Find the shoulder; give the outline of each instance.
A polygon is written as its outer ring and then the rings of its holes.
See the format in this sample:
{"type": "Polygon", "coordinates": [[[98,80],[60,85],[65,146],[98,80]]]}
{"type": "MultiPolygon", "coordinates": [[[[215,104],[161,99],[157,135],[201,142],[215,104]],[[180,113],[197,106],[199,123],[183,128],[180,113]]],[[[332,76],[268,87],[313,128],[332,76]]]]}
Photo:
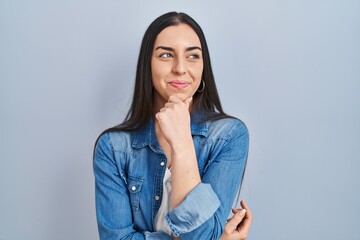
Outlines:
{"type": "Polygon", "coordinates": [[[227,141],[237,138],[242,136],[248,138],[249,133],[247,128],[244,122],[239,119],[230,117],[226,117],[228,118],[224,118],[216,120],[212,120],[207,122],[208,128],[208,137],[212,138],[221,139],[227,141]]]}
{"type": "Polygon", "coordinates": [[[108,150],[115,151],[127,151],[125,150],[131,148],[131,142],[132,136],[131,132],[127,131],[122,131],[111,129],[109,129],[101,133],[96,142],[95,148],[107,148],[108,150]]]}

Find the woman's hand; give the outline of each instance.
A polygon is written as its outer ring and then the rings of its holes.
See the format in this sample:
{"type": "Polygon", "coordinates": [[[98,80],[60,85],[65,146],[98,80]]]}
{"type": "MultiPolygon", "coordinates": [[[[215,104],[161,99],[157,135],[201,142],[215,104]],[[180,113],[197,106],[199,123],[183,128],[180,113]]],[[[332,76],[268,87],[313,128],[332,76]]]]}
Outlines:
{"type": "Polygon", "coordinates": [[[168,102],[164,106],[155,116],[158,121],[160,129],[164,137],[171,147],[174,147],[177,143],[181,146],[184,141],[189,141],[189,138],[191,138],[190,123],[190,119],[189,108],[192,98],[188,98],[183,101],[175,95],[170,96],[168,102]]]}
{"type": "Polygon", "coordinates": [[[240,205],[244,208],[240,210],[238,209],[233,209],[234,216],[230,219],[229,219],[224,228],[224,231],[222,235],[219,240],[246,240],[253,220],[250,210],[244,201],[242,200],[240,205]]]}
{"type": "Polygon", "coordinates": [[[190,127],[190,117],[189,108],[192,98],[188,98],[183,101],[175,95],[172,95],[164,106],[156,115],[157,123],[161,133],[157,135],[159,143],[164,150],[165,154],[168,152],[167,157],[171,165],[171,207],[173,209],[177,207],[186,197],[201,181],[197,163],[196,154],[190,127]],[[162,138],[164,138],[167,143],[163,143],[162,138]],[[166,148],[168,144],[170,148],[166,148]]]}

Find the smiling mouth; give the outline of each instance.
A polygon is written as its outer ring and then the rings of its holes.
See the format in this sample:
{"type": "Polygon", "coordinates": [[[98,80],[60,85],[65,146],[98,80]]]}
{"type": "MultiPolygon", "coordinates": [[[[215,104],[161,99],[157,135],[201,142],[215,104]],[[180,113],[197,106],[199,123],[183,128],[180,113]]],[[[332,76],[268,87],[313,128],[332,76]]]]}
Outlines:
{"type": "Polygon", "coordinates": [[[183,89],[189,86],[190,84],[188,82],[180,81],[172,81],[168,83],[173,87],[177,89],[183,89]]]}

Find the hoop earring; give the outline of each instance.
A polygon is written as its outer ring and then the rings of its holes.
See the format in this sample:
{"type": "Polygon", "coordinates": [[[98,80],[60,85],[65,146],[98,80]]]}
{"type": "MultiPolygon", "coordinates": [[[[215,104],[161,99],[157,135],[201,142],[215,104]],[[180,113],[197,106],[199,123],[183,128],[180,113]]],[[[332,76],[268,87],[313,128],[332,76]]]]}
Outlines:
{"type": "Polygon", "coordinates": [[[198,88],[197,92],[202,93],[203,92],[205,88],[205,83],[203,79],[202,81],[202,87],[200,91],[198,88]]]}

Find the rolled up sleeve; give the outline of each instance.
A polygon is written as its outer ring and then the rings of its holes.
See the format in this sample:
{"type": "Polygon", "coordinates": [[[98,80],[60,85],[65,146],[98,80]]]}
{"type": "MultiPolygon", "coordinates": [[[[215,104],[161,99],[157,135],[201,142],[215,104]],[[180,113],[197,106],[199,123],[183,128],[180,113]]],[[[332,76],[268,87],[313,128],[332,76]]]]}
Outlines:
{"type": "Polygon", "coordinates": [[[165,218],[170,228],[176,237],[177,237],[184,233],[189,232],[199,227],[205,222],[210,219],[220,206],[220,202],[217,195],[213,190],[210,184],[200,183],[191,191],[180,205],[168,213],[165,218]],[[199,201],[199,199],[203,199],[203,201],[199,201]]]}
{"type": "Polygon", "coordinates": [[[239,121],[224,127],[222,131],[226,133],[221,137],[219,137],[212,147],[212,151],[209,158],[202,176],[202,182],[191,191],[179,206],[168,213],[165,217],[170,228],[174,235],[182,240],[206,239],[211,240],[219,239],[222,233],[234,199],[240,188],[245,169],[247,159],[249,139],[247,128],[241,121],[239,121]]]}

